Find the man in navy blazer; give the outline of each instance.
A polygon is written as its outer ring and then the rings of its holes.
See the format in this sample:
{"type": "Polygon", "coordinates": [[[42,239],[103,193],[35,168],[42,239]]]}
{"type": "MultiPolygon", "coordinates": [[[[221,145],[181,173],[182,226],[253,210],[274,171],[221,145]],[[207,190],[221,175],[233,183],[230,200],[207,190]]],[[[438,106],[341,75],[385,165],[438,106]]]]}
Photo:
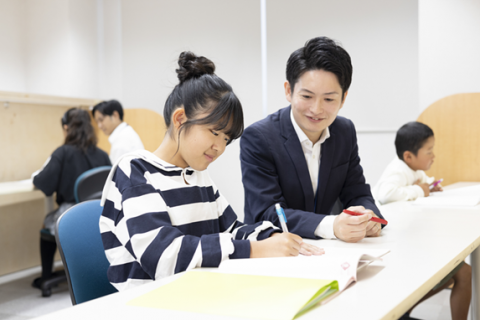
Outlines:
{"type": "Polygon", "coordinates": [[[332,40],[325,37],[319,37],[310,40],[301,48],[292,53],[287,64],[287,80],[285,84],[285,95],[291,105],[276,112],[248,127],[240,140],[241,152],[242,179],[245,191],[245,222],[250,223],[267,220],[281,226],[274,205],[279,202],[285,211],[289,231],[306,238],[337,238],[349,242],[356,242],[367,236],[379,236],[381,232],[381,224],[369,221],[372,216],[382,217],[372,198],[369,185],[366,184],[359,158],[355,127],[351,121],[337,115],[345,101],[351,81],[352,69],[350,58],[347,52],[332,40]],[[341,201],[342,206],[363,215],[357,216],[336,212],[331,212],[337,199],[341,201]]]}

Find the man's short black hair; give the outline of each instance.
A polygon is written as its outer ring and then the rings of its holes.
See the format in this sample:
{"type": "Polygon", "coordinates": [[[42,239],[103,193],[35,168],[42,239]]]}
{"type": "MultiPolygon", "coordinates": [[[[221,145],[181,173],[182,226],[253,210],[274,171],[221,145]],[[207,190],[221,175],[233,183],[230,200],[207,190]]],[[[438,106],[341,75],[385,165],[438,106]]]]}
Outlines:
{"type": "Polygon", "coordinates": [[[410,151],[416,156],[419,150],[425,143],[430,137],[434,136],[433,130],[428,126],[422,123],[416,121],[412,121],[402,126],[397,132],[395,140],[395,145],[398,158],[403,161],[403,155],[405,151],[410,151]]]}
{"type": "Polygon", "coordinates": [[[108,100],[110,101],[105,101],[101,102],[93,107],[92,114],[94,116],[96,111],[99,111],[101,114],[110,116],[113,115],[113,112],[116,111],[118,112],[120,120],[123,121],[123,116],[124,114],[122,106],[119,101],[115,100],[108,100]]]}
{"type": "Polygon", "coordinates": [[[353,70],[349,53],[333,40],[327,37],[316,37],[306,42],[305,46],[293,52],[288,59],[286,71],[286,77],[290,85],[293,94],[295,84],[298,80],[306,71],[315,70],[323,70],[334,73],[342,89],[342,100],[351,83],[353,70]]]}

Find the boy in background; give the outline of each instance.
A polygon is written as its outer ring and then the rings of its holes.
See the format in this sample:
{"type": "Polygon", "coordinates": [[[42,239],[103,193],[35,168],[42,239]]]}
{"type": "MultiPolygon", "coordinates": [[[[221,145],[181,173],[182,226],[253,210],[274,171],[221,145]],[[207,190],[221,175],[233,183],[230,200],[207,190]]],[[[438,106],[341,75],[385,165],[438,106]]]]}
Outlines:
{"type": "MultiPolygon", "coordinates": [[[[425,173],[431,166],[435,157],[433,150],[435,141],[434,134],[431,128],[422,123],[413,121],[403,125],[397,132],[395,142],[397,157],[387,167],[373,190],[374,199],[382,204],[396,201],[409,200],[414,200],[419,197],[429,196],[431,191],[443,191],[442,187],[438,185],[430,189],[430,187],[434,181],[434,177],[428,177],[425,173]]],[[[408,316],[416,305],[453,284],[450,300],[452,320],[467,319],[471,296],[471,266],[462,262],[454,269],[400,319],[413,319],[408,316]]]]}
{"type": "Polygon", "coordinates": [[[377,184],[372,191],[374,198],[383,205],[391,202],[405,200],[414,200],[420,197],[426,197],[432,192],[443,190],[440,184],[437,185],[430,190],[430,187],[434,181],[434,177],[429,177],[424,173],[432,166],[435,156],[433,150],[435,141],[434,134],[430,127],[422,123],[413,121],[403,125],[397,132],[395,142],[397,157],[386,168],[377,184]]]}
{"type": "Polygon", "coordinates": [[[108,139],[111,145],[111,148],[109,156],[113,165],[123,155],[127,153],[141,149],[143,150],[144,146],[140,138],[133,128],[123,121],[123,116],[124,114],[122,106],[117,100],[112,100],[108,101],[104,101],[94,106],[92,114],[99,128],[109,137],[108,139]]]}

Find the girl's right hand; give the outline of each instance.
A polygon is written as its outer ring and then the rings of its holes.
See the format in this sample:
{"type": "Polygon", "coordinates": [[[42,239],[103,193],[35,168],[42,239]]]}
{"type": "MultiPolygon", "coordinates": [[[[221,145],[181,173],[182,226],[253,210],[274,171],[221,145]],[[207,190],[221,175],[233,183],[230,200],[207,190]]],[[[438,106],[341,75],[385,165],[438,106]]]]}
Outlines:
{"type": "Polygon", "coordinates": [[[290,233],[273,233],[269,238],[264,240],[258,241],[251,241],[251,251],[250,258],[280,257],[293,256],[297,256],[301,249],[303,241],[301,237],[297,235],[290,233]]]}

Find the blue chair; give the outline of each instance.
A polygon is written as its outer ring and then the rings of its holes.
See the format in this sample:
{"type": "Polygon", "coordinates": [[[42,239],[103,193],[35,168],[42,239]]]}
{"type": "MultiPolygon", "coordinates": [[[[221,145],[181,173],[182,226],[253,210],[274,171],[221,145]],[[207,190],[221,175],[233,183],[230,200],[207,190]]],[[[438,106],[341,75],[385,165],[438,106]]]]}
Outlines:
{"type": "Polygon", "coordinates": [[[105,255],[99,227],[99,221],[102,211],[100,204],[100,200],[90,200],[78,204],[69,209],[58,219],[56,229],[56,240],[65,270],[73,306],[117,291],[108,281],[107,274],[109,263],[105,255]]]}
{"type": "Polygon", "coordinates": [[[74,187],[74,193],[76,204],[87,200],[100,199],[102,195],[103,187],[110,171],[112,166],[102,166],[88,170],[80,175],[76,180],[74,187]]]}
{"type": "MultiPolygon", "coordinates": [[[[87,200],[100,199],[102,195],[103,187],[111,169],[111,166],[101,166],[86,171],[77,178],[74,187],[74,196],[77,204],[87,200]]],[[[49,297],[51,294],[51,289],[62,282],[67,281],[67,277],[63,271],[53,272],[49,278],[45,279],[35,279],[33,286],[39,288],[42,292],[42,297],[49,297]]],[[[45,248],[53,246],[53,250],[47,250],[49,253],[42,257],[42,266],[44,263],[53,263],[53,255],[55,251],[54,247],[56,240],[54,235],[52,235],[48,229],[42,229],[40,233],[41,235],[41,239],[45,248]],[[43,262],[43,260],[48,261],[48,262],[43,262]]]]}

